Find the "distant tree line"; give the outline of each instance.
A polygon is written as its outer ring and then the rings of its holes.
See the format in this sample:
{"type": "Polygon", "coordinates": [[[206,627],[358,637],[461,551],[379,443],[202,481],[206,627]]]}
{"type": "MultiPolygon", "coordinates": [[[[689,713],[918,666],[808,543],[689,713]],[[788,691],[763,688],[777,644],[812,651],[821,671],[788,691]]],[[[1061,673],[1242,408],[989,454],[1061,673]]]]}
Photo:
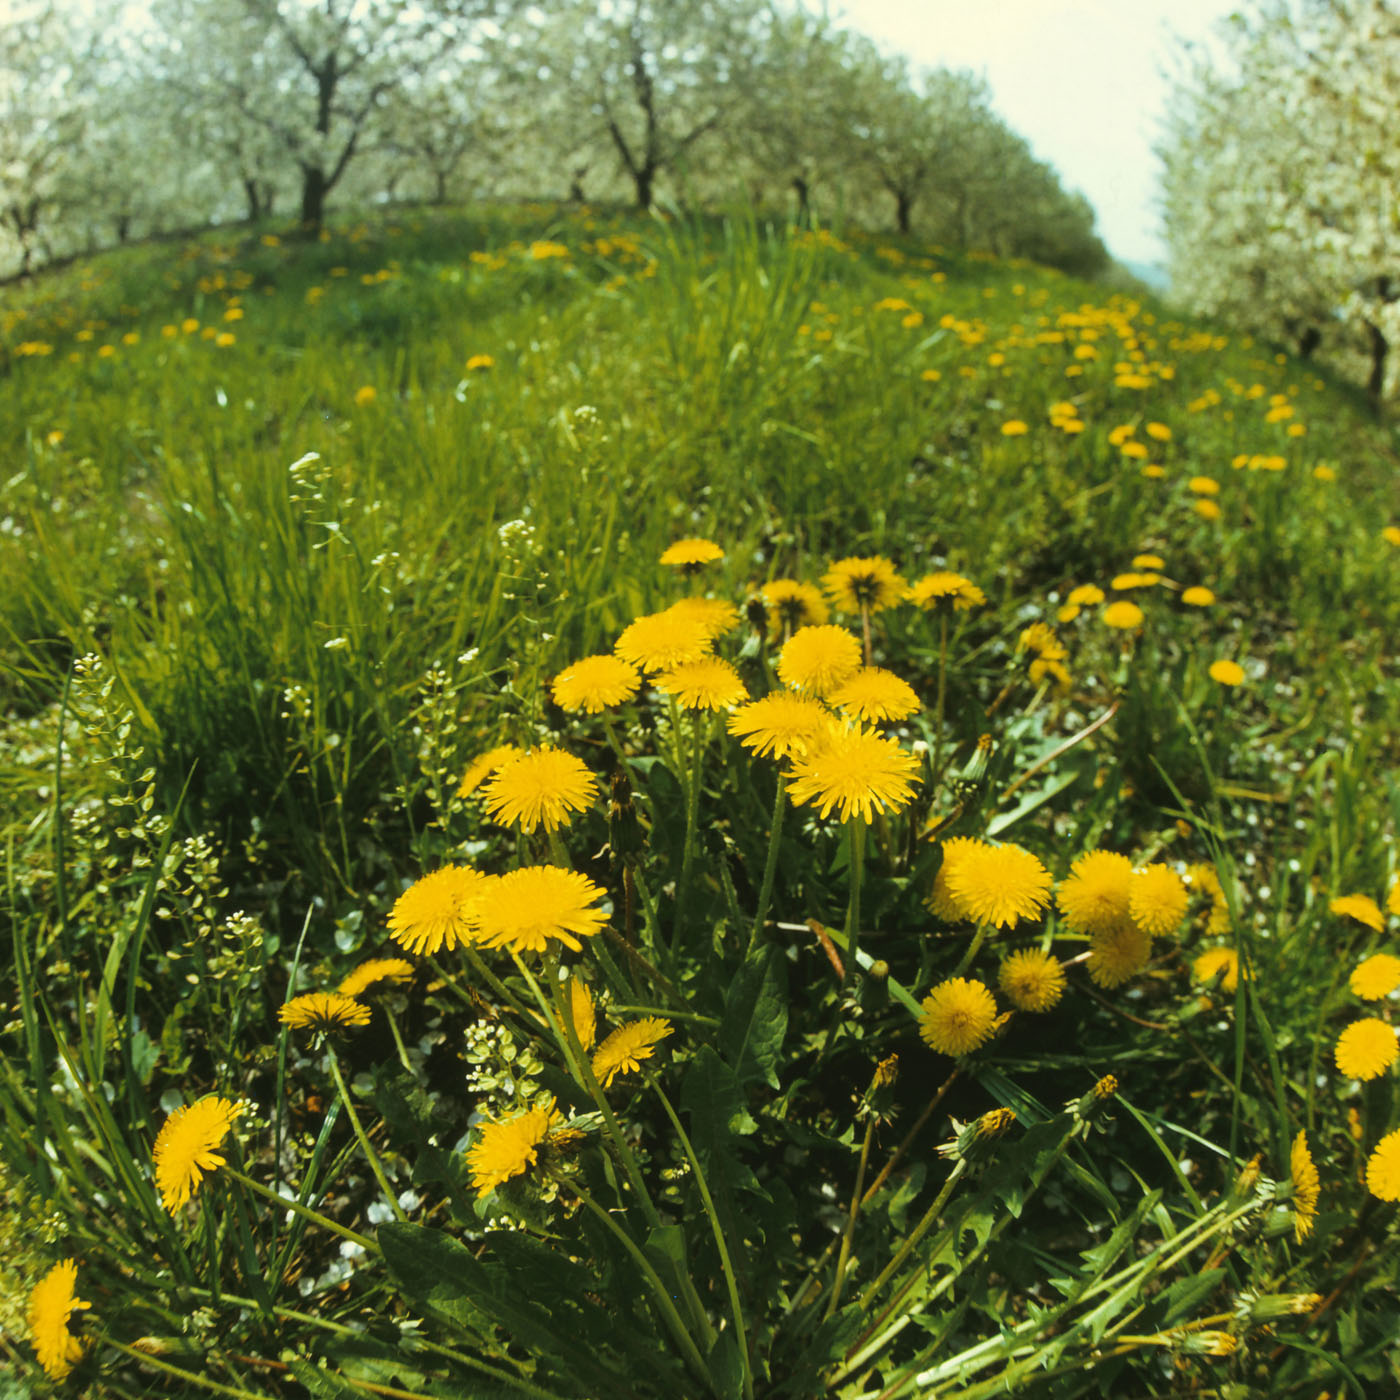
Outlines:
{"type": "Polygon", "coordinates": [[[985,84],[965,71],[917,72],[825,14],[761,0],[256,0],[12,0],[13,15],[0,31],[0,266],[26,269],[63,254],[175,227],[274,218],[317,230],[333,197],[351,207],[391,201],[544,198],[651,206],[659,197],[699,205],[746,195],[762,207],[785,205],[796,217],[870,224],[1092,274],[1107,261],[1090,208],[994,113],[985,84]]]}
{"type": "Polygon", "coordinates": [[[1222,31],[1223,49],[1214,56],[1187,51],[1163,148],[1165,217],[1173,290],[1194,310],[1222,316],[1305,357],[1322,351],[1356,375],[1376,403],[1394,392],[1400,376],[1395,349],[1400,339],[1400,8],[1395,0],[1257,0],[1232,16],[1222,31]]]}

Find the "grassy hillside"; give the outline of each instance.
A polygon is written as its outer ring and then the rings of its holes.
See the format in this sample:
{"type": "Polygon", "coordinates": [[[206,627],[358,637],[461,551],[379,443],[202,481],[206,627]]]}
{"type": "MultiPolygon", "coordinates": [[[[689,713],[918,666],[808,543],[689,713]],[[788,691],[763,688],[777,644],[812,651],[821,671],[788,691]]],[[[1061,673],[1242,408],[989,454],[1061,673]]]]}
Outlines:
{"type": "MultiPolygon", "coordinates": [[[[44,1244],[9,1253],[5,1345],[33,1377],[22,1301],[54,1260],[78,1259],[82,1379],[116,1396],[223,1385],[238,1394],[850,1395],[1379,1393],[1394,1383],[1394,1235],[1400,1168],[1390,961],[1400,908],[1395,853],[1400,530],[1394,438],[1340,388],[1269,349],[1027,264],[727,220],[630,223],[538,207],[345,226],[308,245],[267,234],[132,251],[59,273],[0,302],[0,587],[9,1002],[0,1132],[15,1227],[44,1244]],[[802,668],[773,581],[796,580],[825,641],[901,677],[872,679],[860,747],[836,765],[812,732],[786,764],[742,744],[732,716],[796,681],[849,716],[857,702],[802,668]],[[689,680],[648,659],[631,695],[586,707],[560,678],[643,618],[694,596],[711,599],[703,651],[734,667],[689,680]],[[420,881],[451,864],[488,875],[567,866],[592,890],[578,936],[510,934],[481,923],[499,882],[446,897],[420,881]],[[166,1115],[211,1093],[247,1106],[209,1129],[228,1166],[191,1171],[192,1206],[150,1164],[166,1115]],[[563,750],[585,769],[541,797],[554,830],[510,817],[511,765],[476,762],[499,746],[563,750]],[[322,1038],[283,1005],[387,957],[369,1022],[322,1038]],[[697,538],[693,566],[661,564],[668,546],[697,538]]],[[[516,885],[499,918],[554,906],[516,885]]]]}

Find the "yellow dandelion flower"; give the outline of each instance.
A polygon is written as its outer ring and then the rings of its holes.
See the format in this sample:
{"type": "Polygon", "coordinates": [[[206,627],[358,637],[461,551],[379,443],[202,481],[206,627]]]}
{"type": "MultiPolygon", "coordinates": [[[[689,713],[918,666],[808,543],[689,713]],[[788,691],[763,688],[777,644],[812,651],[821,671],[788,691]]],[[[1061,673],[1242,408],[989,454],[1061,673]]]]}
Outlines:
{"type": "Polygon", "coordinates": [[[954,897],[949,886],[949,876],[958,861],[969,852],[981,847],[985,844],[975,838],[953,837],[942,842],[942,860],[935,877],[932,889],[925,902],[935,915],[944,922],[952,923],[964,921],[967,916],[959,903],[954,897]]]}
{"type": "Polygon", "coordinates": [[[1103,589],[1097,585],[1091,583],[1077,586],[1067,595],[1067,603],[1076,606],[1095,606],[1104,601],[1105,593],[1103,589]]]}
{"type": "Polygon", "coordinates": [[[662,565],[679,567],[689,571],[724,558],[724,550],[717,544],[705,538],[687,538],[676,541],[661,554],[659,561],[662,565]]]}
{"type": "Polygon", "coordinates": [[[897,572],[892,562],[882,556],[853,557],[835,561],[823,577],[822,583],[835,606],[850,612],[859,612],[863,608],[876,612],[901,602],[907,590],[907,583],[897,572]]]}
{"type": "Polygon", "coordinates": [[[923,1013],[919,1025],[920,1036],[935,1052],[956,1058],[967,1054],[984,1044],[992,1034],[997,1020],[995,1000],[983,983],[972,979],[956,978],[946,980],[934,987],[921,1003],[923,1013]]]}
{"type": "Polygon", "coordinates": [[[493,367],[495,363],[494,357],[484,353],[478,353],[468,357],[465,363],[465,369],[469,373],[493,367]]]}
{"type": "Polygon", "coordinates": [[[278,1013],[278,1020],[292,1028],[321,1031],[367,1025],[370,1020],[370,1008],[350,995],[337,992],[313,992],[298,996],[283,1004],[278,1013]]]}
{"type": "Polygon", "coordinates": [[[510,760],[499,769],[485,789],[484,798],[489,815],[504,826],[518,822],[524,832],[532,832],[542,826],[548,832],[570,823],[573,812],[585,810],[598,794],[597,781],[582,760],[562,749],[546,747],[510,760]]]}
{"type": "Polygon", "coordinates": [[[478,1198],[485,1197],[498,1186],[520,1175],[537,1162],[540,1147],[562,1118],[552,1097],[547,1104],[505,1120],[480,1124],[476,1143],[465,1153],[478,1198]]]}
{"type": "Polygon", "coordinates": [[[1381,532],[1382,537],[1390,544],[1394,546],[1400,547],[1400,527],[1392,525],[1383,528],[1381,532]]]}
{"type": "Polygon", "coordinates": [[[1116,591],[1126,591],[1138,588],[1154,586],[1159,580],[1160,576],[1150,572],[1129,571],[1117,575],[1110,581],[1110,588],[1116,591]]]}
{"type": "Polygon", "coordinates": [[[366,385],[358,388],[354,396],[355,405],[362,407],[373,403],[377,397],[377,389],[371,385],[366,385]]]}
{"type": "Polygon", "coordinates": [[[814,585],[791,579],[775,579],[764,585],[761,590],[762,597],[774,614],[777,626],[792,631],[807,625],[823,625],[829,620],[829,608],[822,594],[814,585]]]}
{"type": "Polygon", "coordinates": [[[970,922],[1014,929],[1021,918],[1037,918],[1049,901],[1052,882],[1048,872],[1036,856],[1013,843],[994,847],[981,842],[976,847],[962,854],[949,872],[947,888],[970,922]]]}
{"type": "Polygon", "coordinates": [[[686,662],[697,660],[710,652],[713,638],[704,622],[693,616],[678,615],[670,609],[662,612],[640,616],[627,626],[619,636],[614,648],[617,654],[647,673],[667,670],[686,662]]]}
{"type": "Polygon", "coordinates": [[[1209,676],[1218,683],[1227,687],[1237,687],[1245,681],[1245,670],[1236,662],[1229,659],[1218,659],[1209,665],[1208,672],[1209,676]]]}
{"type": "Polygon", "coordinates": [[[1137,628],[1142,624],[1144,615],[1142,610],[1138,605],[1126,600],[1118,600],[1107,605],[1100,614],[1101,620],[1108,627],[1116,630],[1129,631],[1137,628]]]}
{"type": "Polygon", "coordinates": [[[902,678],[887,669],[873,666],[861,668],[832,692],[828,700],[832,706],[855,718],[872,722],[903,719],[919,712],[922,706],[917,694],[902,678]]]}
{"type": "Polygon", "coordinates": [[[1034,652],[1041,660],[1057,662],[1065,660],[1068,656],[1068,652],[1052,628],[1043,622],[1038,621],[1031,624],[1022,631],[1018,639],[1017,650],[1022,651],[1028,650],[1034,652]]]}
{"type": "Polygon", "coordinates": [[[235,1119],[244,1112],[244,1104],[211,1095],[191,1105],[178,1108],[167,1117],[156,1138],[153,1151],[155,1178],[164,1208],[172,1214],[192,1198],[202,1181],[204,1173],[223,1165],[225,1160],[215,1150],[227,1135],[235,1119]]]}
{"type": "Polygon", "coordinates": [[[998,984],[1003,994],[1019,1010],[1030,1012],[1043,1012],[1053,1007],[1062,997],[1065,987],[1065,975],[1061,963],[1049,953],[1038,949],[1024,949],[1012,953],[1001,963],[998,973],[998,984]]]}
{"type": "Polygon", "coordinates": [[[674,1027],[664,1018],[652,1017],[622,1025],[615,1030],[602,1042],[592,1059],[592,1069],[603,1088],[609,1088],[616,1075],[638,1070],[642,1061],[651,1058],[655,1045],[671,1034],[674,1027]]]}
{"type": "Polygon", "coordinates": [[[1366,1171],[1367,1187],[1372,1194],[1385,1201],[1400,1201],[1400,1129],[1396,1129],[1382,1138],[1368,1159],[1366,1171]]]}
{"type": "Polygon", "coordinates": [[[1136,924],[1154,937],[1165,935],[1177,927],[1185,915],[1188,903],[1187,890],[1179,875],[1167,865],[1156,863],[1134,872],[1129,882],[1129,913],[1136,924]]]}
{"type": "Polygon", "coordinates": [[[29,1301],[27,1320],[31,1342],[41,1367],[54,1380],[64,1380],[83,1355],[83,1342],[71,1331],[71,1322],[74,1314],[90,1308],[92,1303],[76,1297],[77,1262],[67,1258],[54,1265],[33,1289],[29,1301]]]}
{"type": "Polygon", "coordinates": [[[909,587],[907,600],[923,609],[949,607],[955,611],[966,611],[986,603],[984,591],[959,574],[948,571],[938,571],[924,576],[909,587]]]}
{"type": "Polygon", "coordinates": [[[1349,988],[1353,994],[1367,1000],[1379,999],[1387,996],[1400,985],[1400,959],[1388,954],[1375,954],[1365,959],[1354,969],[1349,980],[1349,988]]]}
{"type": "Polygon", "coordinates": [[[1393,1064],[1400,1053],[1394,1027],[1379,1018],[1366,1018],[1354,1022],[1343,1031],[1336,1044],[1335,1057],[1338,1069],[1347,1079],[1370,1080],[1378,1077],[1393,1064]]]}
{"type": "Polygon", "coordinates": [[[1160,441],[1170,441],[1172,437],[1172,431],[1168,426],[1159,422],[1150,422],[1145,425],[1145,430],[1148,436],[1160,441]]]}
{"type": "Polygon", "coordinates": [[[1294,1190],[1295,1238],[1299,1244],[1312,1232],[1320,1191],[1320,1179],[1308,1145],[1305,1131],[1299,1131],[1292,1145],[1290,1156],[1290,1172],[1294,1190]]]}
{"type": "Polygon", "coordinates": [[[675,602],[666,612],[674,617],[700,622],[712,642],[734,628],[740,620],[739,610],[728,600],[709,597],[688,597],[675,602]]]}
{"type": "Polygon", "coordinates": [[[1029,432],[1028,424],[1022,420],[1012,419],[1002,423],[999,430],[1003,436],[1009,437],[1022,436],[1029,432]]]}
{"type": "Polygon", "coordinates": [[[632,699],[640,687],[640,673],[630,662],[615,654],[602,654],[583,658],[559,673],[550,684],[554,702],[564,711],[596,714],[632,699]]]}
{"type": "Polygon", "coordinates": [[[1221,991],[1233,994],[1238,987],[1239,973],[1239,961],[1237,949],[1217,947],[1205,951],[1194,960],[1192,966],[1195,977],[1202,982],[1209,982],[1217,976],[1221,977],[1221,991]]]}
{"type": "Polygon", "coordinates": [[[1101,987],[1114,988],[1131,979],[1146,965],[1151,953],[1151,936],[1130,920],[1126,920],[1111,929],[1093,934],[1090,941],[1090,954],[1086,966],[1092,980],[1101,987]]]}
{"type": "Polygon", "coordinates": [[[395,941],[419,956],[432,956],[441,949],[448,950],[475,940],[480,897],[489,877],[469,867],[448,865],[419,879],[398,897],[387,921],[390,932],[395,941]]]}
{"type": "Polygon", "coordinates": [[[1131,862],[1126,856],[1108,851],[1092,851],[1081,855],[1072,863],[1069,876],[1061,883],[1056,896],[1057,906],[1067,926],[1077,933],[1092,935],[1111,932],[1129,918],[1130,885],[1133,873],[1131,862]]]}
{"type": "Polygon", "coordinates": [[[571,977],[569,981],[571,1015],[579,1045],[586,1052],[591,1050],[596,1040],[597,1016],[596,1004],[587,983],[577,977],[571,977]]]}
{"type": "Polygon", "coordinates": [[[353,998],[379,983],[400,984],[410,981],[414,974],[414,965],[404,959],[389,958],[369,960],[352,970],[342,981],[337,989],[341,995],[353,998]]]}
{"type": "Polygon", "coordinates": [[[1351,894],[1332,899],[1329,904],[1330,913],[1351,918],[1378,932],[1384,930],[1384,917],[1377,903],[1365,894],[1351,894]]]}
{"type": "Polygon", "coordinates": [[[1213,499],[1199,498],[1193,504],[1193,510],[1202,518],[1209,521],[1219,520],[1221,514],[1221,508],[1213,499]]]}
{"type": "Polygon", "coordinates": [[[1165,567],[1165,561],[1161,556],[1150,553],[1144,553],[1134,556],[1131,562],[1133,569],[1160,570],[1165,567]]]}
{"type": "Polygon", "coordinates": [[[654,683],[657,690],[673,696],[683,709],[726,710],[749,699],[746,686],[733,665],[719,657],[707,657],[699,660],[682,664],[656,678],[654,683]]]}
{"type": "Polygon", "coordinates": [[[1188,587],[1182,591],[1180,596],[1182,602],[1190,606],[1201,607],[1207,607],[1214,604],[1216,597],[1212,590],[1203,586],[1197,585],[1188,587]]]}
{"type": "Polygon", "coordinates": [[[466,797],[476,790],[484,780],[494,773],[509,760],[521,756],[525,751],[516,745],[506,744],[493,747],[474,760],[463,777],[457,793],[458,797],[466,797]]]}
{"type": "Polygon", "coordinates": [[[490,947],[509,947],[515,952],[544,951],[552,938],[574,951],[581,951],[580,937],[594,936],[606,923],[607,915],[595,906],[605,892],[584,874],[555,866],[531,866],[515,869],[492,881],[480,899],[479,913],[481,942],[490,947]]]}
{"type": "Polygon", "coordinates": [[[1191,477],[1187,484],[1190,491],[1203,496],[1214,496],[1219,494],[1220,485],[1215,479],[1201,475],[1191,477]]]}
{"type": "Polygon", "coordinates": [[[769,754],[778,759],[806,752],[809,747],[833,722],[830,714],[818,701],[801,695],[774,693],[739,707],[728,717],[728,732],[740,737],[740,742],[760,756],[769,754]]]}
{"type": "Polygon", "coordinates": [[[813,801],[824,818],[836,807],[843,822],[857,815],[869,822],[875,812],[894,811],[911,801],[920,760],[880,734],[857,724],[830,728],[804,753],[791,755],[792,774],[787,791],[795,805],[813,801]]]}
{"type": "Polygon", "coordinates": [[[1392,882],[1387,896],[1386,909],[1389,914],[1400,917],[1400,876],[1396,876],[1392,882]]]}
{"type": "Polygon", "coordinates": [[[792,634],[778,656],[777,673],[784,685],[821,698],[827,696],[859,668],[862,660],[859,640],[843,628],[832,625],[814,625],[801,628],[792,634]]]}

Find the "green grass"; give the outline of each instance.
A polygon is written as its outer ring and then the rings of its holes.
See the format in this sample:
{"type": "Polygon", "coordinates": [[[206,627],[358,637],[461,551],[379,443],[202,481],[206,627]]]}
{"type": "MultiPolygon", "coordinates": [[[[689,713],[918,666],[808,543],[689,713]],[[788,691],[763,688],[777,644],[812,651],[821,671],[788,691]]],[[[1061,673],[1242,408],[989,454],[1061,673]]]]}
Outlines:
{"type": "MultiPolygon", "coordinates": [[[[11,1263],[13,1297],[52,1259],[77,1257],[94,1393],[481,1394],[789,1395],[1382,1393],[1393,1382],[1395,1207],[1365,1190],[1366,1157],[1397,1126],[1393,1068],[1360,1086],[1337,1072],[1332,1046],[1354,1019],[1394,1013],[1347,990],[1351,968],[1394,936],[1328,910],[1345,893],[1384,901],[1396,878],[1398,570],[1395,438],[1343,391],[1269,349],[1053,272],[948,250],[791,232],[748,217],[639,222],[529,208],[346,225],[318,244],[241,235],[104,256],[0,302],[0,439],[9,465],[0,512],[0,776],[5,802],[7,999],[0,1123],[12,1221],[49,1221],[39,1258],[11,1263]],[[910,579],[947,567],[982,587],[987,604],[947,619],[902,604],[870,619],[875,659],[913,684],[924,708],[893,731],[920,766],[913,798],[862,835],[784,801],[775,766],[650,691],[610,720],[559,711],[548,681],[640,615],[702,590],[738,606],[774,577],[818,581],[835,558],[881,554],[910,579]],[[1021,1013],[954,1069],[916,1034],[919,999],[955,972],[995,985],[999,955],[1032,944],[1076,960],[1089,946],[1052,912],[982,938],[929,912],[937,829],[1022,844],[1060,881],[1086,850],[1217,870],[1222,911],[1212,934],[1201,899],[1132,979],[1112,989],[1071,960],[1066,998],[1046,1014],[1021,1013]],[[573,864],[607,893],[614,933],[563,960],[607,999],[607,1023],[664,1015],[675,1028],[645,1067],[604,1092],[547,1007],[553,961],[446,950],[339,1045],[349,1100],[312,1042],[275,1019],[295,992],[330,988],[364,957],[398,955],[384,921],[406,884],[452,860],[495,874],[540,860],[573,864]],[[477,754],[504,743],[564,745],[599,777],[600,799],[550,840],[497,825],[456,785],[477,754]],[[148,1174],[153,1137],[172,1106],[211,1092],[250,1100],[229,1164],[320,1217],[288,1215],[232,1174],[214,1174],[186,1212],[163,1211],[148,1174]],[[586,1137],[478,1204],[461,1147],[549,1094],[586,1137]],[[1294,1240],[1288,1151],[1304,1129],[1323,1180],[1317,1228],[1294,1240]],[[1143,607],[1138,631],[1057,616],[1072,588],[1091,583],[1143,607]],[[726,559],[691,581],[656,563],[668,543],[697,534],[721,543],[726,559]],[[1039,679],[1020,637],[1037,620],[1056,628],[1069,680],[1039,679]],[[1224,944],[1249,973],[1230,994],[1193,976],[1193,959],[1224,944]],[[410,1224],[381,1218],[371,1157],[409,1199],[410,1224]],[[1162,556],[1157,584],[1113,592],[1137,553],[1162,556]],[[1000,1138],[958,1129],[1000,1105],[1019,1118],[1000,1138]],[[344,1229],[375,1242],[353,1266],[338,1251],[344,1229]],[[1244,664],[1237,689],[1210,678],[1219,658],[1244,664]],[[871,1086],[875,1063],[895,1053],[899,1080],[871,1086]],[[1266,1298],[1319,1294],[1295,1316],[1266,1298]],[[1205,609],[1179,601],[1197,583],[1217,595],[1205,609]],[[1121,1104],[1088,1092],[1112,1072],[1121,1104]],[[1051,421],[1072,399],[1080,431],[1051,421]]],[[[744,622],[718,643],[756,697],[771,685],[778,642],[744,622]]],[[[4,1342],[25,1376],[41,1374],[10,1320],[4,1342]]]]}

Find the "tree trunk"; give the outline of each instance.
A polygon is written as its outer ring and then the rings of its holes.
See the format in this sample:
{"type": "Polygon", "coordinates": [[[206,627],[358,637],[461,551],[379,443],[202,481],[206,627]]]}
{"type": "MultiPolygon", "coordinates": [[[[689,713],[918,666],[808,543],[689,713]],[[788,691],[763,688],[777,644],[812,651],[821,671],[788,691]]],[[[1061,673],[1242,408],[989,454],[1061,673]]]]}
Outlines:
{"type": "Polygon", "coordinates": [[[132,219],[130,214],[121,214],[116,217],[115,226],[115,232],[119,245],[123,245],[128,241],[132,219]]]}
{"type": "Polygon", "coordinates": [[[792,180],[792,186],[798,198],[797,222],[800,227],[808,227],[810,223],[810,189],[807,181],[802,175],[795,175],[792,180]]]}
{"type": "Polygon", "coordinates": [[[636,194],[636,208],[642,212],[649,212],[654,198],[654,183],[656,171],[652,165],[646,164],[633,172],[633,176],[636,194]]]}
{"type": "Polygon", "coordinates": [[[1371,368],[1366,387],[1373,408],[1379,411],[1381,404],[1389,346],[1386,337],[1375,323],[1366,322],[1370,342],[1371,368]]]}
{"type": "Polygon", "coordinates": [[[433,202],[437,205],[445,205],[447,201],[447,172],[438,169],[435,173],[435,190],[433,202]]]}
{"type": "Polygon", "coordinates": [[[910,234],[913,197],[908,191],[895,191],[897,227],[899,233],[905,235],[910,234]]]}
{"type": "Polygon", "coordinates": [[[1308,326],[1302,332],[1298,339],[1298,353],[1300,360],[1309,361],[1323,339],[1320,330],[1314,326],[1308,326]]]}
{"type": "Polygon", "coordinates": [[[318,234],[322,228],[327,182],[324,169],[318,165],[302,165],[303,178],[300,222],[305,233],[318,234]]]}
{"type": "Polygon", "coordinates": [[[264,210],[259,183],[255,177],[244,177],[243,182],[248,212],[247,217],[249,222],[254,223],[258,222],[264,216],[264,210]]]}

